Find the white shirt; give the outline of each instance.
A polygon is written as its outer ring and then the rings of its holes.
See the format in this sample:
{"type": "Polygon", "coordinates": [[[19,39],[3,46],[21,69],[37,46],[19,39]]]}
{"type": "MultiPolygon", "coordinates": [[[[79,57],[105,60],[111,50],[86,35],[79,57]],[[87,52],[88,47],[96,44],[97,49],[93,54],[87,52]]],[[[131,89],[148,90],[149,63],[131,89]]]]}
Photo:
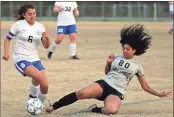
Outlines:
{"type": "Polygon", "coordinates": [[[169,11],[172,12],[173,12],[174,2],[171,1],[169,4],[169,11]]]}
{"type": "Polygon", "coordinates": [[[57,26],[66,26],[76,24],[75,19],[73,12],[74,9],[78,7],[77,3],[75,2],[55,2],[54,6],[55,5],[60,7],[65,9],[63,10],[65,11],[60,11],[57,18],[57,26]]]}
{"type": "Polygon", "coordinates": [[[137,64],[134,60],[135,59],[124,59],[123,56],[116,56],[114,60],[112,61],[110,70],[106,76],[104,77],[104,81],[106,82],[112,87],[118,91],[122,94],[124,95],[128,85],[133,76],[138,75],[136,76],[140,76],[144,75],[143,69],[141,65],[137,64]]]}
{"type": "Polygon", "coordinates": [[[30,62],[31,62],[35,61],[40,60],[37,53],[38,46],[41,40],[42,34],[44,32],[46,32],[44,26],[41,24],[37,22],[36,22],[31,26],[28,24],[26,20],[20,20],[16,22],[11,26],[9,33],[10,32],[12,33],[10,36],[10,33],[7,36],[13,37],[12,34],[16,37],[16,43],[15,48],[13,54],[13,59],[15,63],[20,61],[22,60],[26,60],[30,62]]]}

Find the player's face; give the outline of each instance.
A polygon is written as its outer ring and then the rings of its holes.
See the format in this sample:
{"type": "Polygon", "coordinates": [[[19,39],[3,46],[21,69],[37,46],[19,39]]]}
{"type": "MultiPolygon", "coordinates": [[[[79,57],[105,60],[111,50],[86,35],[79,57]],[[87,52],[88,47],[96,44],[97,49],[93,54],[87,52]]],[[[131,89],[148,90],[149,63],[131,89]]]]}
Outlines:
{"type": "Polygon", "coordinates": [[[29,8],[24,15],[24,17],[29,24],[34,24],[36,17],[36,10],[35,9],[29,8]]]}
{"type": "Polygon", "coordinates": [[[134,54],[136,50],[135,50],[130,46],[128,44],[124,44],[123,49],[123,54],[126,59],[128,59],[133,58],[134,54]]]}

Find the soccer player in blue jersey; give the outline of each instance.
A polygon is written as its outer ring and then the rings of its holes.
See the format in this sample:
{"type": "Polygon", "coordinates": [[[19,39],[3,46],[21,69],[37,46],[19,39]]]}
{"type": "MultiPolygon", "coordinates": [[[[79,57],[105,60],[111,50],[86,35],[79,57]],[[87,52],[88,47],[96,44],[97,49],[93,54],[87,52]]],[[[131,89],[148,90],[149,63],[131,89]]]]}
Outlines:
{"type": "Polygon", "coordinates": [[[13,54],[13,58],[14,64],[16,68],[22,75],[27,76],[32,78],[29,88],[30,89],[29,98],[34,98],[38,97],[43,103],[45,99],[48,92],[48,81],[47,77],[45,73],[45,68],[44,68],[38,55],[38,46],[41,41],[45,49],[49,48],[50,43],[47,32],[46,31],[44,26],[38,22],[34,21],[36,20],[36,10],[35,6],[31,3],[24,3],[17,11],[17,12],[15,16],[17,20],[15,23],[13,23],[8,33],[4,42],[4,48],[3,59],[7,61],[9,60],[9,54],[10,44],[11,40],[15,37],[16,43],[15,48],[13,54]]]}

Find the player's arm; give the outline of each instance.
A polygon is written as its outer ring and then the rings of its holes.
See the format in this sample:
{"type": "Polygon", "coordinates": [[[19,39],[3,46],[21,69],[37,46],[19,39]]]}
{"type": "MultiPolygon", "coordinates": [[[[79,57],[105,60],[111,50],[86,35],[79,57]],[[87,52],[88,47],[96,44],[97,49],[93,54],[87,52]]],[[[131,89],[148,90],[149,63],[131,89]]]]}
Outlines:
{"type": "Polygon", "coordinates": [[[7,61],[9,60],[9,54],[10,42],[11,40],[15,35],[17,31],[16,26],[16,22],[15,25],[14,23],[6,36],[4,43],[4,48],[3,59],[7,61]]]}
{"type": "Polygon", "coordinates": [[[43,32],[41,40],[43,45],[45,49],[48,49],[50,45],[50,40],[49,42],[48,34],[45,32],[43,32]]]}
{"type": "Polygon", "coordinates": [[[107,57],[107,60],[105,68],[105,74],[109,74],[108,73],[110,70],[112,61],[114,60],[115,56],[113,55],[111,55],[107,57]]]}
{"type": "Polygon", "coordinates": [[[165,92],[158,92],[151,88],[147,82],[143,74],[142,76],[138,76],[138,79],[140,83],[143,90],[153,95],[160,97],[168,97],[166,96],[170,95],[171,91],[167,92],[163,91],[165,92]]]}
{"type": "Polygon", "coordinates": [[[74,16],[79,16],[79,12],[78,8],[74,8],[74,11],[73,9],[74,16]]]}
{"type": "Polygon", "coordinates": [[[105,68],[105,75],[107,75],[110,70],[111,64],[107,62],[105,68]]]}
{"type": "Polygon", "coordinates": [[[13,24],[10,29],[6,36],[4,43],[4,48],[3,59],[7,61],[9,60],[9,54],[10,42],[13,37],[17,34],[18,30],[18,26],[19,28],[18,24],[19,25],[17,22],[13,24]]]}
{"type": "Polygon", "coordinates": [[[64,11],[64,8],[59,7],[61,6],[54,5],[53,12],[60,13],[58,12],[64,11]]]}
{"type": "Polygon", "coordinates": [[[7,61],[9,60],[9,53],[10,41],[11,39],[6,38],[4,42],[4,48],[3,59],[7,61]]]}

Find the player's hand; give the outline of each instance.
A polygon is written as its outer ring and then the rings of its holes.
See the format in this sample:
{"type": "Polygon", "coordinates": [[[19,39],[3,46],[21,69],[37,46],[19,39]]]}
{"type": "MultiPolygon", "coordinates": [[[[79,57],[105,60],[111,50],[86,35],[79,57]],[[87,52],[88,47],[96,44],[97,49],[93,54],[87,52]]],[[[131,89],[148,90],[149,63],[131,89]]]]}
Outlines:
{"type": "Polygon", "coordinates": [[[65,10],[63,9],[65,8],[60,7],[59,11],[60,9],[60,12],[65,10]]]}
{"type": "Polygon", "coordinates": [[[6,61],[10,60],[9,59],[9,55],[5,55],[5,54],[1,57],[6,61]]]}
{"type": "Polygon", "coordinates": [[[171,93],[171,91],[166,92],[164,91],[160,93],[159,96],[159,97],[163,98],[161,97],[168,97],[171,93]]]}
{"type": "Polygon", "coordinates": [[[115,58],[114,54],[107,57],[107,63],[111,63],[114,59],[115,58]]]}
{"type": "Polygon", "coordinates": [[[48,39],[48,34],[45,32],[42,33],[42,38],[47,39],[48,39]]]}

